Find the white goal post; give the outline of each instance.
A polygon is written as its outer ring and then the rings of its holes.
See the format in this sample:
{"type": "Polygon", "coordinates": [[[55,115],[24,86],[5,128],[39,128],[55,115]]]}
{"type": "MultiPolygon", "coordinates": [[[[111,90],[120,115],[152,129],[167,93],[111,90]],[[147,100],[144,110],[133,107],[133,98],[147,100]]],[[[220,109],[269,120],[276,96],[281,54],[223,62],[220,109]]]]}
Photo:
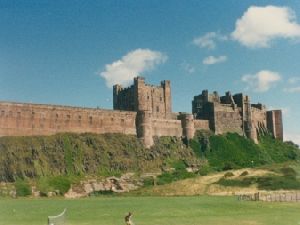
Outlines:
{"type": "Polygon", "coordinates": [[[60,214],[56,216],[48,216],[48,225],[67,225],[65,224],[66,220],[66,213],[67,209],[63,209],[65,210],[60,214]]]}

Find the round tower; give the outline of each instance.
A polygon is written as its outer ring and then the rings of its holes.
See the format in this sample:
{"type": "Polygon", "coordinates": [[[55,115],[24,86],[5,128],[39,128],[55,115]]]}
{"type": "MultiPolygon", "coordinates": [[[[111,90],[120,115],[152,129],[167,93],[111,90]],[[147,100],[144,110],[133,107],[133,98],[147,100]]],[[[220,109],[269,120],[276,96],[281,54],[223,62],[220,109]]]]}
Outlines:
{"type": "Polygon", "coordinates": [[[181,117],[181,122],[183,130],[183,136],[187,138],[188,139],[192,139],[194,136],[195,131],[194,124],[194,118],[192,114],[182,114],[181,117]]]}
{"type": "Polygon", "coordinates": [[[149,111],[138,111],[137,114],[136,121],[137,137],[141,139],[142,140],[145,147],[148,148],[152,146],[153,145],[152,128],[152,113],[149,111]]]}

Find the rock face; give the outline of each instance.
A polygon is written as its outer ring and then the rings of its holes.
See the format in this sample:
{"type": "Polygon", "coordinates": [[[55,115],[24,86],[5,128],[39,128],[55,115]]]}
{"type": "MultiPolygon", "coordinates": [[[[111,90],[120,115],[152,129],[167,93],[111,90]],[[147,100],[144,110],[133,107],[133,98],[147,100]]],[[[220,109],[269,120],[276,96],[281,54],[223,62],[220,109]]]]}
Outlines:
{"type": "Polygon", "coordinates": [[[92,194],[92,193],[103,192],[103,193],[108,192],[117,192],[115,193],[128,192],[134,190],[135,190],[141,186],[143,184],[136,179],[135,179],[133,173],[128,173],[123,175],[119,178],[114,176],[101,179],[101,180],[94,179],[90,179],[85,181],[80,182],[80,184],[75,186],[72,186],[70,190],[64,195],[67,198],[76,198],[88,196],[92,194]]]}

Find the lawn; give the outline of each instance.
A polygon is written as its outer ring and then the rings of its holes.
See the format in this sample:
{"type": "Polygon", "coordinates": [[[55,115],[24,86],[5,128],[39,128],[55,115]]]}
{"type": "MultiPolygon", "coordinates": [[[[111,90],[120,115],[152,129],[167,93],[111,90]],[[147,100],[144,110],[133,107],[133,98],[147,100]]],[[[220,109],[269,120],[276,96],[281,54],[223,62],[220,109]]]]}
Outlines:
{"type": "Polygon", "coordinates": [[[73,200],[57,199],[0,199],[0,225],[45,225],[47,222],[47,216],[58,214],[66,207],[68,211],[67,225],[119,225],[124,224],[124,216],[129,210],[134,213],[133,220],[136,225],[198,225],[202,224],[209,225],[251,225],[266,224],[279,225],[300,224],[300,203],[279,203],[255,202],[239,201],[233,197],[223,197],[195,196],[193,197],[97,197],[73,200]]]}

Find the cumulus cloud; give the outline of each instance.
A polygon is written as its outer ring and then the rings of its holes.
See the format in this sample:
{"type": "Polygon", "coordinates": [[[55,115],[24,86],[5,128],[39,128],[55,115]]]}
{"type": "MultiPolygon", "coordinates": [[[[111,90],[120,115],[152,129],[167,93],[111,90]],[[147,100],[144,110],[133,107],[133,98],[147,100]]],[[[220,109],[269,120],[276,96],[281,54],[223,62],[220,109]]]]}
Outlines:
{"type": "Polygon", "coordinates": [[[227,56],[216,56],[218,57],[212,56],[207,56],[209,57],[204,58],[202,62],[202,63],[206,65],[210,65],[224,62],[227,60],[227,56]]]}
{"type": "Polygon", "coordinates": [[[300,146],[300,134],[292,133],[284,133],[284,140],[287,141],[292,141],[300,146]]]}
{"type": "Polygon", "coordinates": [[[300,93],[300,86],[296,87],[291,87],[282,89],[284,90],[284,92],[291,93],[300,93]]]}
{"type": "Polygon", "coordinates": [[[215,32],[208,32],[202,36],[195,38],[194,37],[193,44],[201,48],[215,49],[216,47],[216,41],[225,40],[227,40],[227,37],[223,35],[221,35],[215,32]]]}
{"type": "Polygon", "coordinates": [[[246,83],[248,84],[247,89],[249,89],[253,90],[257,92],[264,92],[268,91],[271,87],[275,85],[275,83],[282,79],[279,73],[274,72],[266,70],[262,70],[255,74],[249,74],[243,75],[241,80],[246,83]]]}
{"type": "Polygon", "coordinates": [[[140,73],[152,70],[156,65],[163,63],[167,60],[167,56],[159,51],[155,51],[148,49],[137,49],[130,52],[124,56],[120,59],[110,64],[105,65],[105,70],[99,73],[100,76],[105,79],[107,87],[111,87],[115,84],[120,84],[126,86],[128,86],[132,80],[135,76],[140,75],[140,73]]]}
{"type": "Polygon", "coordinates": [[[235,30],[231,33],[231,37],[235,40],[239,41],[243,45],[247,47],[254,48],[264,48],[269,47],[271,41],[277,38],[287,38],[291,39],[300,37],[300,25],[296,21],[296,16],[293,10],[287,7],[279,7],[270,5],[263,7],[252,6],[244,13],[242,17],[237,20],[235,26],[235,30]]]}

